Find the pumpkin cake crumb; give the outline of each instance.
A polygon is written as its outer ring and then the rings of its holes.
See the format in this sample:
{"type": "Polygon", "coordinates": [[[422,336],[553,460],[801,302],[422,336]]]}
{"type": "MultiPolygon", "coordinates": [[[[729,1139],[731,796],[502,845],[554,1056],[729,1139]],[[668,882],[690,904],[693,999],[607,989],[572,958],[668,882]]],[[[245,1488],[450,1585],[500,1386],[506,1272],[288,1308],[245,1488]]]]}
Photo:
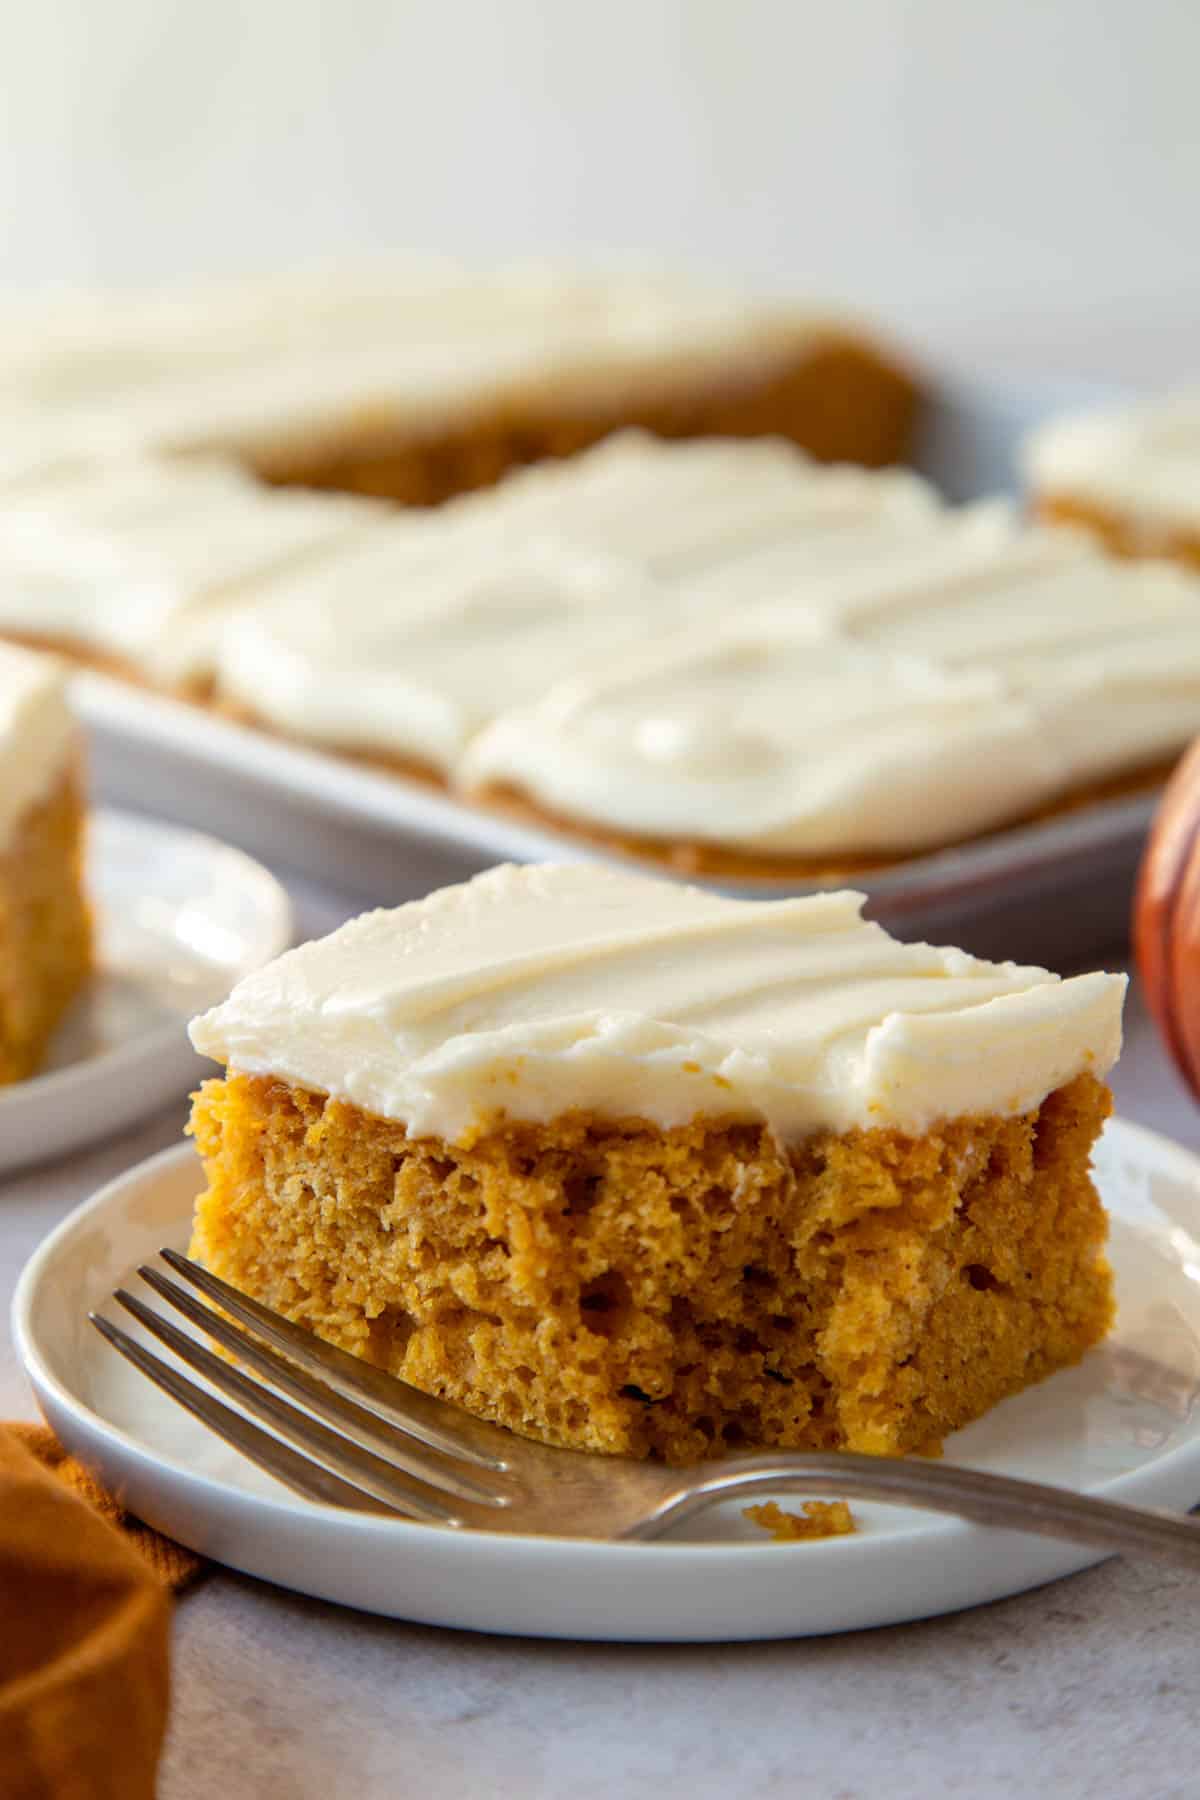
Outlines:
{"type": "Polygon", "coordinates": [[[743,1515],[748,1521],[768,1532],[776,1542],[812,1541],[857,1533],[858,1524],[848,1503],[841,1500],[828,1501],[813,1500],[803,1502],[799,1513],[783,1509],[775,1501],[743,1508],[743,1515]]]}

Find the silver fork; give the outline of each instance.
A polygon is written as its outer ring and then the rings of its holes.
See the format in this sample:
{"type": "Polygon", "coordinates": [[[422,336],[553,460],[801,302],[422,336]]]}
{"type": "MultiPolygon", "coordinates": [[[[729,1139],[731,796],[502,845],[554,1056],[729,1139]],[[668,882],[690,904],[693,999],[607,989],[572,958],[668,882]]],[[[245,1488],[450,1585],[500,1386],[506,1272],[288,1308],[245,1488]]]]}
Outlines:
{"type": "Polygon", "coordinates": [[[200,1386],[101,1313],[88,1316],[112,1347],[228,1444],[289,1487],[318,1502],[450,1527],[592,1539],[652,1539],[695,1513],[720,1502],[788,1492],[894,1503],[1063,1540],[1113,1553],[1150,1556],[1200,1571],[1200,1521],[998,1475],[938,1463],[846,1453],[749,1452],[682,1468],[545,1447],[484,1422],[351,1356],[262,1306],[174,1250],[163,1249],[162,1259],[186,1287],[149,1264],[137,1271],[155,1295],[230,1355],[220,1356],[123,1288],[113,1297],[151,1334],[209,1385],[200,1386]]]}

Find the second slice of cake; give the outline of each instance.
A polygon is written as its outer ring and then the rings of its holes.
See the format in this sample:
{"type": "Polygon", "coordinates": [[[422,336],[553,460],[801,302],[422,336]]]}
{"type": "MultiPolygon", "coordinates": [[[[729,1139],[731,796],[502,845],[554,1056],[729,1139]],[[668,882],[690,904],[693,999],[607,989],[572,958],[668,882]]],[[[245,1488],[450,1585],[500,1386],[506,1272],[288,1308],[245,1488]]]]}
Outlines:
{"type": "Polygon", "coordinates": [[[87,978],[91,967],[91,921],[83,886],[84,803],[82,789],[80,736],[67,702],[65,672],[54,659],[0,643],[0,1085],[25,1078],[36,1070],[55,1026],[87,978]]]}
{"type": "Polygon", "coordinates": [[[1024,471],[1036,512],[1048,521],[1086,528],[1110,550],[1128,557],[1168,557],[1200,570],[1200,384],[1191,384],[1157,398],[1051,419],[1032,433],[1024,448],[1024,471]]]}
{"type": "Polygon", "coordinates": [[[896,1453],[930,1447],[1002,1398],[1077,1358],[1106,1333],[1112,1308],[1103,1211],[1089,1174],[1090,1149],[1110,1106],[1102,1078],[1118,1052],[1124,979],[1099,973],[1062,981],[1042,970],[981,962],[959,951],[899,943],[861,917],[861,897],[844,892],[769,904],[736,901],[592,865],[502,868],[394,911],[368,914],[251,976],[191,1029],[196,1047],[229,1067],[198,1094],[192,1123],[208,1178],[197,1208],[193,1253],[225,1279],[340,1346],[514,1430],[573,1447],[688,1461],[744,1442],[896,1453]]]}

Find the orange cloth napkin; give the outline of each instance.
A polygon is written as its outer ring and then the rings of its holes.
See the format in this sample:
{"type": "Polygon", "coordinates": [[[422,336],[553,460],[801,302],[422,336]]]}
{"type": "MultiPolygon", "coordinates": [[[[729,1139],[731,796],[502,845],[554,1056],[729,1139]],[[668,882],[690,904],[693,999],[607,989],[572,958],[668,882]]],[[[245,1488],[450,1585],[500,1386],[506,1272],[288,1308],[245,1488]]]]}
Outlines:
{"type": "Polygon", "coordinates": [[[201,1560],[128,1517],[63,1450],[47,1427],[24,1424],[0,1428],[0,1794],[7,1800],[152,1800],[167,1710],[170,1591],[195,1576],[201,1560]]]}

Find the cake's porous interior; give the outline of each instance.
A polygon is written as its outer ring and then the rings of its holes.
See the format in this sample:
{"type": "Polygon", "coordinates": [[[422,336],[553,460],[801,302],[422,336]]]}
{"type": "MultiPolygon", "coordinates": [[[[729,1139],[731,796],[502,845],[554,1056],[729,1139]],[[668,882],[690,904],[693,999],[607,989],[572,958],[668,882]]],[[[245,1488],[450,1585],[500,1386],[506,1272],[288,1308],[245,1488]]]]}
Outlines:
{"type": "Polygon", "coordinates": [[[539,406],[472,419],[432,435],[404,434],[384,415],[366,416],[346,429],[336,449],[316,444],[276,450],[249,459],[258,474],[273,482],[353,492],[415,505],[434,505],[458,494],[494,484],[510,470],[539,460],[576,455],[616,430],[639,427],[665,438],[781,436],[823,461],[847,461],[875,467],[902,460],[909,449],[919,393],[911,377],[864,341],[831,332],[760,375],[732,366],[727,381],[699,383],[688,395],[618,395],[608,404],[584,410],[539,406]]]}
{"type": "Polygon", "coordinates": [[[879,1129],[815,1135],[787,1154],[760,1125],[706,1117],[677,1130],[571,1112],[548,1124],[498,1123],[467,1145],[407,1136],[403,1127],[279,1080],[233,1074],[202,1087],[192,1119],[209,1184],[197,1207],[193,1254],[230,1282],[347,1350],[520,1433],[576,1448],[686,1461],[748,1443],[895,1453],[929,1448],[1004,1396],[1076,1359],[1108,1329],[1112,1308],[1103,1211],[1089,1174],[1089,1149],[1110,1107],[1107,1087],[1083,1074],[1025,1116],[956,1119],[919,1138],[879,1129]]]}
{"type": "Polygon", "coordinates": [[[48,797],[27,810],[0,855],[0,1084],[24,1079],[38,1067],[53,1030],[87,978],[91,964],[91,924],[82,884],[84,813],[81,773],[75,768],[62,778],[48,797]]]}

